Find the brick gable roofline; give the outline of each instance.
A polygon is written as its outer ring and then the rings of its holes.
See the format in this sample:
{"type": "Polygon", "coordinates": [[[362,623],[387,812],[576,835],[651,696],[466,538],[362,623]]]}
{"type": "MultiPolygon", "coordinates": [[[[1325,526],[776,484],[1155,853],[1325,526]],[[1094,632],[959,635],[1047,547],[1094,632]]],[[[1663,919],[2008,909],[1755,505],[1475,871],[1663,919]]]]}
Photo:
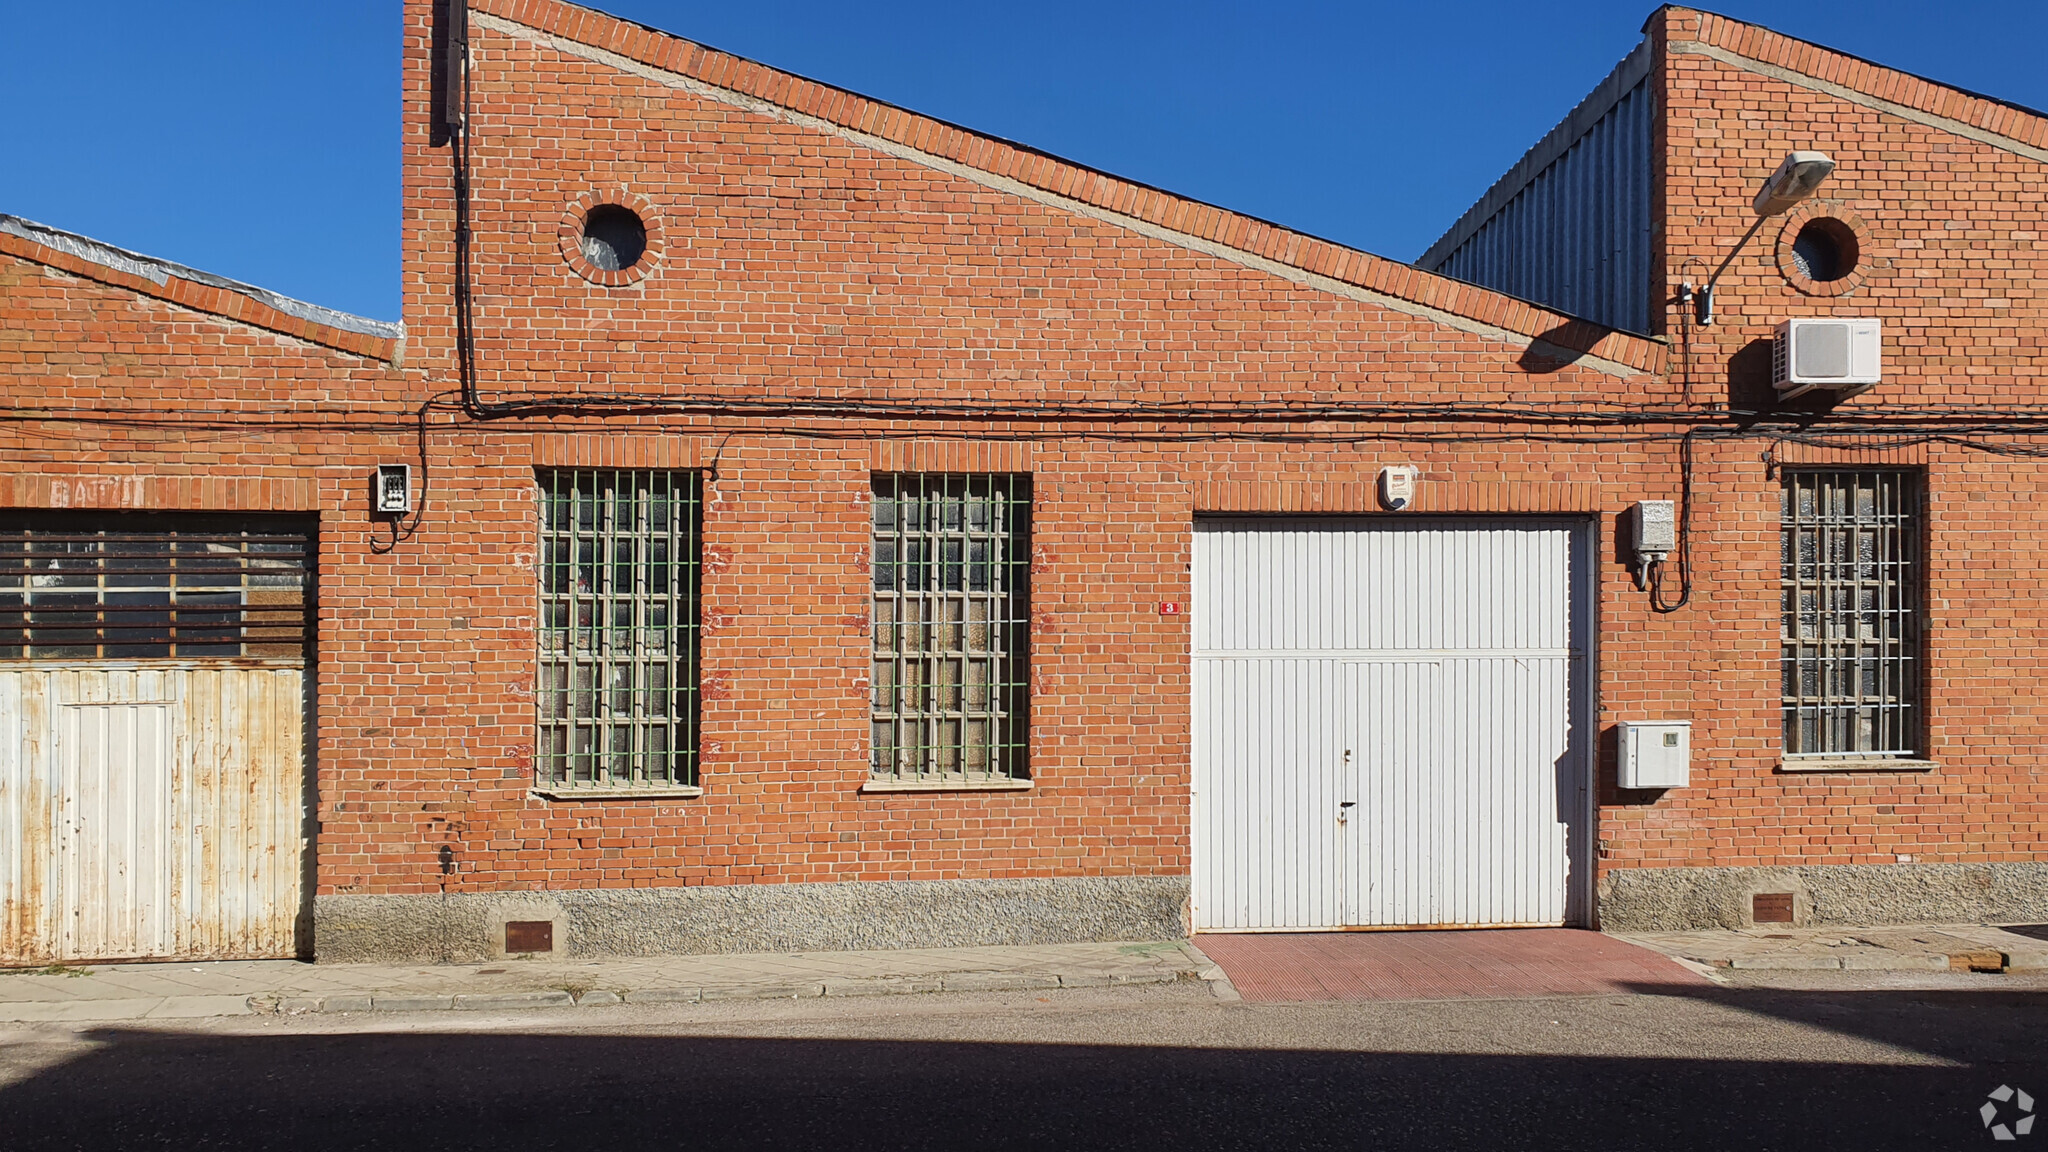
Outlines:
{"type": "Polygon", "coordinates": [[[1170,233],[1419,308],[1590,356],[1629,370],[1662,373],[1668,349],[1662,340],[1613,330],[1523,300],[1131,181],[1021,145],[980,133],[563,0],[470,0],[470,10],[558,39],[750,99],[1087,206],[1095,214],[1170,233]]]}
{"type": "Polygon", "coordinates": [[[88,237],[0,213],[0,253],[282,335],[396,366],[403,361],[405,326],[361,317],[289,298],[267,290],[112,246],[88,237]]]}
{"type": "Polygon", "coordinates": [[[1706,55],[1750,70],[1776,70],[1809,87],[1846,97],[1921,122],[1954,131],[2037,160],[2048,161],[2048,113],[1877,64],[1855,56],[1705,10],[1668,5],[1654,12],[1644,30],[1649,33],[1662,23],[1668,51],[1706,55]]]}

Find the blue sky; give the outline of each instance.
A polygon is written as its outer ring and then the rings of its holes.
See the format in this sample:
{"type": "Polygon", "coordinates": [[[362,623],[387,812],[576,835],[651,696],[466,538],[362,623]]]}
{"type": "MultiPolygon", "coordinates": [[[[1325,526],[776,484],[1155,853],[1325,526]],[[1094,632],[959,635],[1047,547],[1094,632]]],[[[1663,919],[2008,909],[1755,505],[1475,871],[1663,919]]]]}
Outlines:
{"type": "MultiPolygon", "coordinates": [[[[1403,260],[1413,259],[1634,45],[1653,3],[1600,0],[1550,5],[1492,0],[1380,3],[1243,2],[823,3],[816,0],[610,0],[606,10],[724,49],[1185,194],[1403,260]]],[[[0,74],[0,209],[372,318],[398,319],[398,0],[333,2],[111,0],[10,5],[7,64],[0,74]]],[[[1713,9],[1913,72],[2038,108],[2048,108],[2048,3],[1952,0],[1728,0],[1713,9]]]]}

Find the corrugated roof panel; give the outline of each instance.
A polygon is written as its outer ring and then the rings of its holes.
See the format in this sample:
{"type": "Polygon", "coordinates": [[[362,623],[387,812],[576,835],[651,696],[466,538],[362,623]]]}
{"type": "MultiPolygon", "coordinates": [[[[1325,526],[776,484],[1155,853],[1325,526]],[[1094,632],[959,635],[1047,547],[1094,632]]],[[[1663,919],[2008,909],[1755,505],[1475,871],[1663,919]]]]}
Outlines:
{"type": "Polygon", "coordinates": [[[1556,130],[1547,136],[1417,263],[1422,268],[1528,300],[1617,329],[1646,334],[1650,329],[1651,206],[1656,99],[1649,85],[1648,50],[1640,47],[1556,130]]]}

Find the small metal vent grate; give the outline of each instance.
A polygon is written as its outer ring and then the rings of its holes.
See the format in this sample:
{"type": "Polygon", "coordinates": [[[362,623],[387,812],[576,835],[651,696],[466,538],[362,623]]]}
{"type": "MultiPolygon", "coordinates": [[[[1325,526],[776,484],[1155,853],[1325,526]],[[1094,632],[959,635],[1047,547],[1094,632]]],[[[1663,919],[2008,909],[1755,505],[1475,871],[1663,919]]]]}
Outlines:
{"type": "Polygon", "coordinates": [[[0,660],[249,658],[304,659],[309,640],[308,600],[313,562],[313,526],[303,519],[135,513],[11,513],[0,517],[0,660]]]}
{"type": "Polygon", "coordinates": [[[1792,924],[1795,919],[1794,893],[1757,893],[1752,896],[1752,920],[1758,924],[1773,923],[1792,924]]]}

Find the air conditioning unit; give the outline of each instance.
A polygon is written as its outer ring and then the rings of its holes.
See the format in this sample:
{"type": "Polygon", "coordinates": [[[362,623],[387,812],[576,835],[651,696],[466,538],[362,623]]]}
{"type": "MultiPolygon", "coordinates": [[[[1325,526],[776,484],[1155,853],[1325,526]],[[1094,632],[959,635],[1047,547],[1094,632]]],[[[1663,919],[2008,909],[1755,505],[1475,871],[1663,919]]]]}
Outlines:
{"type": "Polygon", "coordinates": [[[1857,394],[1881,381],[1881,322],[1875,319],[1789,319],[1778,326],[1773,351],[1773,382],[1782,399],[1795,397],[1816,389],[1827,389],[1845,396],[1857,394]]]}

